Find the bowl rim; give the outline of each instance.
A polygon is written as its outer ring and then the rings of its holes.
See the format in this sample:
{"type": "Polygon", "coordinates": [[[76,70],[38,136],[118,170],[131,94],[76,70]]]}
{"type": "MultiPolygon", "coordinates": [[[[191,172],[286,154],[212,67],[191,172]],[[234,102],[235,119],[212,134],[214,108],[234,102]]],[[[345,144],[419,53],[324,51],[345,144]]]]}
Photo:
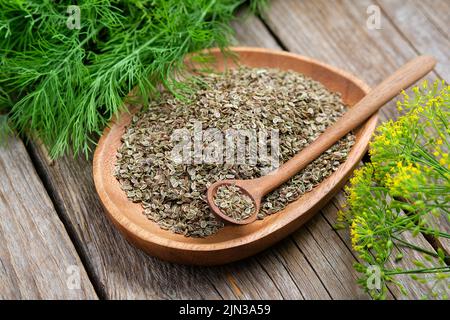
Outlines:
{"type": "MultiPolygon", "coordinates": [[[[113,127],[123,122],[124,117],[112,119],[104,130],[95,150],[93,160],[93,177],[96,190],[108,216],[117,227],[123,232],[125,231],[142,241],[164,247],[176,249],[183,251],[218,251],[245,246],[262,239],[290,224],[312,208],[307,209],[301,215],[287,214],[281,217],[277,227],[272,229],[269,224],[251,233],[219,242],[201,243],[190,243],[168,238],[155,234],[130,220],[126,215],[122,214],[120,208],[117,207],[104,186],[104,176],[103,171],[104,165],[100,159],[103,152],[108,148],[104,142],[113,127]]],[[[370,87],[364,82],[352,74],[317,60],[294,53],[273,49],[254,47],[241,46],[237,47],[229,47],[229,50],[236,53],[254,53],[278,55],[301,60],[305,62],[319,66],[348,79],[359,87],[366,94],[370,91],[370,87]]],[[[319,184],[316,188],[326,182],[341,170],[342,178],[330,186],[335,188],[341,179],[347,181],[346,177],[353,171],[355,164],[348,161],[348,158],[336,171],[319,184]]],[[[369,130],[373,133],[378,121],[378,112],[369,118],[362,126],[362,132],[369,130]]],[[[363,141],[357,141],[351,150],[358,145],[365,144],[367,148],[370,137],[363,141]]],[[[211,48],[207,52],[220,53],[220,48],[211,48]]],[[[300,199],[306,197],[310,192],[301,195],[300,199]]],[[[278,215],[287,209],[286,208],[274,214],[278,215]]],[[[319,201],[315,201],[311,206],[312,207],[319,201]]]]}

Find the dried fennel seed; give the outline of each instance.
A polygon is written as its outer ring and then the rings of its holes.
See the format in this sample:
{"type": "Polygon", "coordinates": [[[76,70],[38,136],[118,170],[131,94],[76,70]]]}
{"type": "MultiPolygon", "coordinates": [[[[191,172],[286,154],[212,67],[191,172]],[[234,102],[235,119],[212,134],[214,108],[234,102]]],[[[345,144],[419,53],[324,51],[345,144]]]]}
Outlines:
{"type": "Polygon", "coordinates": [[[246,219],[250,217],[254,212],[256,208],[252,199],[247,195],[242,192],[241,188],[234,185],[221,185],[217,190],[214,198],[214,202],[217,207],[227,216],[232,218],[237,221],[241,221],[246,219]]]}
{"type": "MultiPolygon", "coordinates": [[[[175,164],[171,158],[172,143],[170,137],[176,129],[187,128],[191,131],[193,121],[201,121],[203,128],[216,128],[223,131],[230,128],[237,129],[279,130],[280,146],[280,164],[286,161],[313,141],[345,112],[345,106],[338,94],[329,92],[323,85],[299,73],[272,69],[239,68],[229,70],[225,73],[212,73],[201,76],[205,87],[196,89],[188,102],[178,100],[165,91],[157,101],[151,102],[148,109],[134,116],[122,138],[123,145],[118,149],[115,175],[130,200],[142,203],[145,215],[165,229],[188,236],[205,237],[218,231],[223,225],[212,213],[206,202],[206,188],[218,180],[229,179],[249,179],[263,176],[266,165],[263,158],[255,165],[242,165],[227,163],[222,165],[202,164],[175,164]]],[[[259,219],[283,209],[286,205],[312,189],[332,173],[344,162],[355,139],[354,134],[348,134],[298,174],[263,199],[258,215],[259,219]]]]}

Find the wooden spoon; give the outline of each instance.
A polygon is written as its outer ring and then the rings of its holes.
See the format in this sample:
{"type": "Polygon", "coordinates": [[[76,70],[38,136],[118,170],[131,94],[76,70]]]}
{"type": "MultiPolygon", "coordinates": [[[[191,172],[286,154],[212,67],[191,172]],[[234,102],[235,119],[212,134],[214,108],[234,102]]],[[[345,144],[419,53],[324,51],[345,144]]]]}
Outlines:
{"type": "Polygon", "coordinates": [[[225,180],[217,181],[208,188],[207,193],[207,201],[210,207],[215,214],[222,219],[228,222],[242,225],[254,222],[260,209],[261,201],[264,196],[284,183],[304,168],[332,146],[340,139],[348,133],[362,124],[373,114],[394,97],[402,90],[407,88],[431,71],[436,64],[436,60],[430,56],[419,56],[410,61],[395,72],[376,87],[360,101],[346,112],[335,124],[328,128],[313,142],[280,167],[267,175],[259,178],[246,180],[225,180]],[[224,185],[234,185],[240,188],[243,193],[247,195],[253,200],[255,207],[251,216],[247,219],[238,221],[224,214],[214,203],[214,199],[218,188],[224,185]]]}

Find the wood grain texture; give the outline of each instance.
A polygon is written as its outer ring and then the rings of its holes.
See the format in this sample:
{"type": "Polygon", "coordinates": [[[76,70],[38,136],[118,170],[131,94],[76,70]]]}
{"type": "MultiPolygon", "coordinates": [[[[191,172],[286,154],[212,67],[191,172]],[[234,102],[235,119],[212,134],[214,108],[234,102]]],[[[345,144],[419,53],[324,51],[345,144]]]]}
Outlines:
{"type": "MultiPolygon", "coordinates": [[[[293,235],[294,242],[305,256],[309,258],[309,262],[313,267],[318,276],[328,290],[333,299],[367,299],[368,297],[357,284],[357,274],[353,268],[353,264],[357,261],[349,249],[338,236],[331,226],[323,217],[322,212],[315,217],[304,228],[293,235]]],[[[330,206],[327,206],[321,211],[324,212],[335,209],[330,206]]]]}
{"type": "Polygon", "coordinates": [[[440,33],[448,37],[449,37],[448,31],[450,23],[450,18],[449,14],[450,10],[450,2],[446,0],[437,0],[439,1],[431,0],[410,0],[413,2],[414,6],[418,6],[419,10],[423,11],[423,12],[427,17],[432,24],[438,29],[440,33]]]}
{"type": "Polygon", "coordinates": [[[32,145],[33,155],[40,165],[39,169],[43,175],[47,177],[45,183],[52,196],[57,208],[64,217],[67,228],[76,241],[77,245],[87,261],[94,282],[103,298],[140,299],[144,298],[155,299],[171,299],[175,298],[196,299],[208,298],[219,299],[220,295],[215,289],[204,272],[198,272],[192,268],[184,267],[161,262],[148,256],[132,246],[123,238],[106,218],[102,207],[98,199],[91,176],[92,168],[91,161],[83,158],[74,159],[69,156],[59,159],[50,167],[45,160],[45,154],[36,145],[32,145]]]}
{"type": "Polygon", "coordinates": [[[408,1],[407,5],[402,1],[380,0],[378,2],[383,11],[385,18],[393,23],[399,31],[415,50],[418,54],[429,54],[434,56],[438,59],[439,63],[435,68],[440,77],[450,83],[450,5],[449,1],[443,0],[416,0],[408,1]]]}
{"type": "MultiPolygon", "coordinates": [[[[366,25],[366,10],[372,1],[320,1],[313,0],[295,1],[286,0],[280,1],[271,1],[271,8],[266,17],[266,22],[283,45],[288,50],[320,59],[326,62],[352,72],[372,85],[376,84],[405,62],[417,55],[416,51],[389,20],[382,20],[382,30],[367,30],[366,25]]],[[[395,118],[397,114],[393,102],[381,110],[381,119],[395,118]]],[[[424,289],[415,282],[405,278],[404,284],[408,291],[418,294],[424,289]]],[[[412,240],[424,246],[430,245],[423,237],[419,236],[412,240]]],[[[393,288],[394,295],[398,298],[404,297],[393,288]]],[[[436,78],[436,74],[426,77],[432,80],[436,78]]],[[[398,1],[404,6],[409,5],[404,2],[398,1]]]]}
{"type": "Polygon", "coordinates": [[[0,211],[1,215],[0,226],[0,299],[96,299],[97,296],[76,251],[47,194],[32,164],[24,146],[19,139],[11,137],[6,145],[0,146],[0,211]],[[76,277],[70,279],[71,274],[76,277]],[[75,285],[80,284],[79,288],[75,285]]]}
{"type": "Polygon", "coordinates": [[[249,15],[247,10],[242,10],[238,15],[239,19],[232,22],[232,26],[235,31],[235,35],[236,41],[233,43],[236,45],[242,45],[266,48],[273,49],[281,49],[277,43],[275,38],[271,36],[267,29],[259,18],[254,15],[249,15]]]}

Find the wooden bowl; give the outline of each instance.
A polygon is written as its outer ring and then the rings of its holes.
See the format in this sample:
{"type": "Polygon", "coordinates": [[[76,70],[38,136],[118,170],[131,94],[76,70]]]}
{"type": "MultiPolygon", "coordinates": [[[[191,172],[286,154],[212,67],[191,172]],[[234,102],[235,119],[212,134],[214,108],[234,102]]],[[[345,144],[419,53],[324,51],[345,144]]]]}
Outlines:
{"type": "MultiPolygon", "coordinates": [[[[264,219],[245,226],[227,225],[209,238],[192,238],[166,231],[146,217],[140,204],[130,202],[113,174],[116,158],[116,152],[121,144],[120,139],[132,115],[125,113],[105,130],[96,149],[93,162],[93,175],[97,191],[109,217],[128,240],[151,255],[173,262],[200,265],[214,265],[232,262],[252,255],[268,247],[297,229],[323,207],[345,183],[367,150],[369,141],[377,123],[377,115],[372,116],[367,122],[356,131],[356,142],[349,153],[348,158],[335,172],[314,189],[290,204],[283,210],[264,219]]],[[[237,55],[240,64],[252,67],[269,67],[300,72],[322,83],[331,91],[340,92],[345,103],[351,107],[362,98],[370,89],[364,82],[345,72],[315,60],[291,53],[258,48],[237,47],[232,49],[237,55]]],[[[215,68],[222,71],[225,67],[235,67],[235,62],[223,57],[219,50],[211,50],[216,57],[215,68]]]]}

